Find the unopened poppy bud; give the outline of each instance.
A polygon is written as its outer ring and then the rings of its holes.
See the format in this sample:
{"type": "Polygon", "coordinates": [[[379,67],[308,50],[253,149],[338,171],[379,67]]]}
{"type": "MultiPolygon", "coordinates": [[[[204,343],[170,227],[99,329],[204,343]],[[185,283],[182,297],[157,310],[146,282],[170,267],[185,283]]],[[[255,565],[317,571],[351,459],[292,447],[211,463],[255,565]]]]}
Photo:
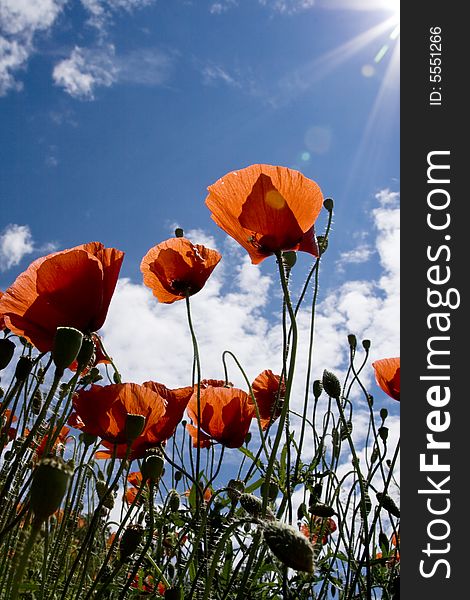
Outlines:
{"type": "Polygon", "coordinates": [[[362,341],[362,343],[363,347],[366,351],[370,349],[371,344],[370,340],[366,339],[362,341]]]}
{"type": "Polygon", "coordinates": [[[155,482],[159,479],[162,474],[164,465],[164,461],[161,455],[155,454],[151,454],[145,458],[143,462],[141,471],[144,481],[149,480],[155,482]]]}
{"type": "Polygon", "coordinates": [[[383,426],[378,429],[378,433],[383,442],[386,442],[388,438],[389,429],[387,427],[383,426]]]}
{"type": "Polygon", "coordinates": [[[326,198],[323,203],[324,208],[329,212],[330,212],[333,210],[334,206],[334,202],[332,198],[326,198]]]}
{"type": "Polygon", "coordinates": [[[297,510],[297,517],[300,522],[304,517],[308,517],[306,506],[306,505],[304,502],[300,504],[297,510]]]}
{"type": "Polygon", "coordinates": [[[34,414],[39,415],[40,412],[42,407],[43,401],[42,394],[40,390],[41,389],[37,389],[34,394],[32,398],[31,406],[31,410],[34,414]]]}
{"type": "Polygon", "coordinates": [[[329,506],[323,503],[317,503],[315,504],[309,504],[309,512],[314,515],[327,518],[337,514],[331,506],[329,506]]]}
{"type": "Polygon", "coordinates": [[[132,414],[128,413],[126,418],[125,427],[125,431],[124,429],[126,439],[129,444],[133,442],[140,436],[143,431],[145,427],[146,420],[143,415],[132,414]]]}
{"type": "Polygon", "coordinates": [[[138,524],[132,524],[126,528],[122,536],[120,543],[120,561],[123,562],[132,556],[136,551],[143,537],[143,527],[138,524]]]}
{"type": "Polygon", "coordinates": [[[385,421],[388,416],[388,410],[386,408],[382,408],[380,411],[380,416],[383,422],[385,421]]]}
{"type": "Polygon", "coordinates": [[[302,571],[310,573],[314,572],[314,549],[308,538],[295,528],[293,526],[275,521],[266,525],[263,530],[263,537],[268,547],[276,558],[282,562],[286,566],[298,571],[302,571]]]}
{"type": "MultiPolygon", "coordinates": [[[[239,501],[241,505],[247,513],[256,518],[260,517],[262,513],[263,502],[256,496],[252,494],[244,493],[239,496],[239,501]]],[[[274,514],[271,509],[267,506],[266,513],[266,520],[272,520],[275,518],[274,514]]]]}
{"type": "Polygon", "coordinates": [[[285,251],[282,253],[282,257],[284,265],[284,266],[288,268],[289,270],[293,268],[295,264],[297,259],[297,255],[295,251],[285,251]]]}
{"type": "Polygon", "coordinates": [[[109,489],[106,485],[103,480],[96,480],[96,489],[98,497],[103,506],[108,509],[112,510],[114,506],[114,498],[112,494],[113,493],[109,493],[109,489]]]}
{"type": "Polygon", "coordinates": [[[38,464],[33,474],[30,497],[30,505],[33,512],[36,522],[43,522],[59,508],[66,491],[71,476],[73,471],[62,458],[55,456],[42,459],[38,464]]]}
{"type": "Polygon", "coordinates": [[[79,439],[86,447],[87,448],[91,445],[95,443],[97,439],[97,436],[89,433],[83,432],[79,435],[79,439]]]}
{"type": "Polygon", "coordinates": [[[170,490],[168,498],[168,505],[171,511],[174,512],[178,511],[180,503],[179,495],[177,491],[175,490],[170,490]]]}
{"type": "Polygon", "coordinates": [[[174,479],[176,483],[180,481],[182,479],[183,475],[184,474],[180,471],[176,471],[174,475],[174,479]]]}
{"type": "Polygon", "coordinates": [[[84,337],[79,351],[76,359],[78,366],[77,370],[80,374],[86,367],[90,365],[95,355],[95,345],[92,339],[88,337],[84,337]]]}
{"type": "Polygon", "coordinates": [[[242,480],[231,479],[227,486],[227,494],[230,499],[234,501],[238,500],[240,496],[244,491],[245,486],[242,480]]]}
{"type": "Polygon", "coordinates": [[[15,349],[15,345],[13,341],[7,338],[2,338],[0,341],[0,370],[3,370],[10,362],[13,356],[15,349]]]}
{"type": "Polygon", "coordinates": [[[348,343],[352,350],[356,350],[357,344],[357,339],[355,335],[353,334],[349,334],[348,337],[348,343]]]}
{"type": "Polygon", "coordinates": [[[251,440],[252,436],[253,435],[249,432],[247,432],[247,433],[244,440],[245,445],[248,445],[251,440]]]}
{"type": "Polygon", "coordinates": [[[315,399],[318,399],[321,395],[323,390],[323,386],[321,381],[319,380],[315,380],[313,384],[313,392],[315,399]]]}
{"type": "Polygon", "coordinates": [[[330,371],[324,370],[322,379],[323,387],[327,394],[331,397],[338,399],[341,394],[341,385],[337,377],[330,371]]]}
{"type": "Polygon", "coordinates": [[[277,497],[279,490],[279,488],[277,484],[273,482],[270,482],[268,487],[265,482],[263,482],[260,488],[261,495],[264,497],[266,493],[269,501],[274,501],[277,497]]]}
{"type": "Polygon", "coordinates": [[[33,363],[32,359],[26,356],[21,356],[18,361],[15,372],[15,376],[18,381],[25,381],[29,375],[33,367],[33,363]]]}
{"type": "Polygon", "coordinates": [[[395,503],[391,497],[381,492],[376,492],[376,496],[379,502],[389,513],[398,518],[400,517],[400,510],[395,503]]]}
{"type": "Polygon", "coordinates": [[[175,231],[175,237],[180,238],[184,237],[184,232],[182,228],[176,228],[175,231]]]}
{"type": "Polygon", "coordinates": [[[82,332],[72,327],[58,327],[55,334],[52,352],[53,361],[59,371],[62,371],[69,367],[72,362],[76,359],[81,347],[83,336],[82,332]]]}

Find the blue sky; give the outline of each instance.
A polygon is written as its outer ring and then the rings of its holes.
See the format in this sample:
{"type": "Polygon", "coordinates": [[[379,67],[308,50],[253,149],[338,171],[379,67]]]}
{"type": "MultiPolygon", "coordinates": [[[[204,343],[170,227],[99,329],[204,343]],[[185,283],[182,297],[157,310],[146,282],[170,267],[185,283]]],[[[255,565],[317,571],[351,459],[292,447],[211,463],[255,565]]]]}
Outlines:
{"type": "MultiPolygon", "coordinates": [[[[278,295],[273,259],[254,268],[211,220],[204,204],[207,187],[227,172],[258,162],[294,167],[319,183],[325,196],[335,199],[334,225],[322,271],[318,327],[318,377],[324,368],[344,370],[347,333],[374,339],[372,358],[399,355],[399,69],[398,18],[390,0],[223,0],[219,1],[151,0],[0,0],[0,196],[3,209],[0,224],[0,289],[4,290],[34,257],[94,240],[125,251],[122,276],[103,332],[110,352],[129,380],[157,379],[169,385],[186,385],[191,351],[182,306],[159,306],[141,282],[139,262],[150,247],[171,236],[177,224],[197,242],[206,241],[225,255],[206,289],[194,298],[195,319],[207,365],[220,364],[220,354],[226,346],[239,353],[253,379],[263,368],[272,368],[279,348],[278,295]],[[184,368],[172,361],[170,349],[188,362],[184,368]]],[[[298,282],[303,280],[309,257],[301,256],[298,265],[298,282]]],[[[221,377],[220,371],[203,373],[208,377],[221,377]]],[[[319,219],[319,233],[326,223],[324,215],[319,219]]],[[[385,404],[398,408],[381,394],[385,404]]]]}

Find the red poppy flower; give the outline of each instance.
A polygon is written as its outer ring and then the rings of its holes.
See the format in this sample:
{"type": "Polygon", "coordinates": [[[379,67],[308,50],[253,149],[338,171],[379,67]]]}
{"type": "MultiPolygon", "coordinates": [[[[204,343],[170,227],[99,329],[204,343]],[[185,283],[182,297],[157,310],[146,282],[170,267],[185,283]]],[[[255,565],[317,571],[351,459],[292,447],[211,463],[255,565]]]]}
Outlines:
{"type": "Polygon", "coordinates": [[[201,382],[200,399],[200,419],[198,424],[197,413],[197,391],[195,390],[188,404],[187,411],[191,419],[196,426],[188,424],[187,429],[193,440],[193,445],[197,447],[197,424],[200,429],[200,447],[209,447],[213,439],[229,448],[236,448],[242,446],[249,429],[254,413],[254,407],[248,394],[240,389],[225,386],[225,381],[214,381],[209,385],[206,381],[201,382]]]}
{"type": "Polygon", "coordinates": [[[112,248],[105,248],[101,243],[93,242],[36,259],[16,280],[6,291],[0,300],[0,314],[4,315],[6,326],[15,333],[25,337],[43,353],[52,350],[55,332],[58,326],[73,327],[87,334],[97,331],[104,323],[118,277],[124,254],[120,251],[112,248]]]}
{"type": "MultiPolygon", "coordinates": [[[[0,331],[4,330],[6,327],[5,321],[4,318],[3,310],[0,310],[0,331]]],[[[4,294],[4,292],[0,290],[0,301],[4,294]]]]}
{"type": "Polygon", "coordinates": [[[131,483],[131,487],[127,488],[125,494],[125,498],[128,504],[132,504],[137,496],[138,491],[142,484],[142,475],[140,471],[136,471],[129,474],[127,478],[128,482],[131,483]]]}
{"type": "Polygon", "coordinates": [[[321,542],[324,546],[328,541],[329,536],[338,528],[334,520],[330,518],[325,518],[315,515],[309,524],[305,523],[300,525],[300,531],[315,545],[320,538],[319,537],[321,534],[321,542]]]}
{"type": "Polygon", "coordinates": [[[222,257],[219,253],[202,245],[193,245],[188,239],[175,237],[159,244],[148,251],[141,263],[141,268],[144,284],[151,289],[160,302],[168,304],[192,295],[200,291],[222,257]]]}
{"type": "Polygon", "coordinates": [[[257,264],[273,253],[284,250],[301,250],[318,257],[318,248],[315,237],[314,224],[323,204],[323,195],[318,185],[297,171],[284,167],[261,164],[257,164],[229,173],[207,188],[209,192],[205,202],[216,224],[243,246],[248,252],[253,264],[257,264]]]}
{"type": "Polygon", "coordinates": [[[400,357],[390,358],[378,360],[372,363],[372,365],[375,371],[375,375],[377,383],[385,393],[395,400],[400,401],[400,357]]]}
{"type": "MultiPolygon", "coordinates": [[[[282,408],[282,404],[285,394],[285,384],[279,375],[275,375],[271,370],[265,370],[256,377],[252,384],[252,391],[257,403],[259,412],[262,429],[266,430],[270,423],[274,422],[280,415],[282,408]]],[[[254,416],[256,419],[256,409],[254,416]]]]}
{"type": "Polygon", "coordinates": [[[136,414],[144,416],[146,420],[142,433],[132,444],[131,459],[143,457],[148,449],[153,448],[170,437],[181,419],[187,403],[192,393],[192,387],[170,390],[161,384],[147,381],[144,385],[129,383],[104,386],[92,385],[90,389],[79,391],[75,396],[73,402],[75,411],[68,423],[92,435],[100,436],[107,450],[97,452],[97,458],[109,458],[113,453],[116,444],[116,457],[125,458],[127,446],[125,434],[125,425],[127,414],[136,414]]]}

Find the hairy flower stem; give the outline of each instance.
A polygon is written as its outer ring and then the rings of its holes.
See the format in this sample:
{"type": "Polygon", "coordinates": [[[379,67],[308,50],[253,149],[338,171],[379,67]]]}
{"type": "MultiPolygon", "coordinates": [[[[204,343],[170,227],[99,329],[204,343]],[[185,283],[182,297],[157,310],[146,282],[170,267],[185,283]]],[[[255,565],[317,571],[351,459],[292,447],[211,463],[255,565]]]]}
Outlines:
{"type": "Polygon", "coordinates": [[[41,522],[35,519],[32,524],[31,532],[23,549],[22,555],[13,580],[13,584],[10,596],[10,600],[17,600],[24,575],[29,559],[32,550],[37,536],[41,528],[41,522]]]}
{"type": "MultiPolygon", "coordinates": [[[[277,453],[285,425],[289,409],[289,404],[295,368],[297,344],[298,342],[298,334],[297,325],[288,289],[282,258],[282,252],[277,252],[276,254],[282,288],[291,323],[292,337],[292,344],[290,350],[290,360],[286,380],[284,401],[279,419],[277,432],[273,444],[271,451],[271,455],[267,466],[265,479],[266,489],[263,498],[263,516],[266,512],[269,499],[269,485],[273,472],[277,453]]],[[[285,477],[291,477],[288,472],[285,477]]]]}
{"type": "Polygon", "coordinates": [[[189,296],[186,296],[186,303],[188,323],[193,345],[193,351],[196,368],[197,387],[196,396],[197,405],[196,409],[197,423],[196,442],[197,446],[196,451],[196,458],[195,477],[197,482],[196,491],[196,513],[195,518],[197,519],[199,514],[200,506],[202,499],[202,493],[199,487],[200,461],[201,448],[200,447],[200,434],[201,412],[201,370],[199,353],[197,340],[193,326],[190,307],[189,296]]]}
{"type": "Polygon", "coordinates": [[[131,445],[129,444],[127,448],[125,457],[120,464],[114,480],[100,499],[88,528],[86,536],[80,546],[80,549],[69,572],[68,576],[65,582],[61,600],[66,600],[68,590],[74,574],[86,549],[88,546],[94,534],[101,512],[101,510],[106,500],[112,492],[118,483],[121,476],[124,470],[131,451],[131,445]]]}

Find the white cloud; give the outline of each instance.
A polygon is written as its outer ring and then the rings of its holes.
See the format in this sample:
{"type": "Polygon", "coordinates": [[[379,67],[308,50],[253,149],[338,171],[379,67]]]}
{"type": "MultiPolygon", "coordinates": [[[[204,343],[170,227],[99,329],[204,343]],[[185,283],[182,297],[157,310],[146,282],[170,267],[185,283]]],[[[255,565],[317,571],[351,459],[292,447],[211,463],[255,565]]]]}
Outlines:
{"type": "Polygon", "coordinates": [[[339,269],[344,270],[344,264],[358,264],[366,262],[369,260],[373,253],[373,250],[370,246],[363,244],[351,250],[347,251],[341,253],[340,258],[337,263],[339,269]]]}
{"type": "Polygon", "coordinates": [[[34,52],[34,42],[39,33],[47,31],[54,25],[64,6],[66,0],[37,0],[33,2],[26,0],[0,0],[0,97],[12,90],[18,90],[22,88],[22,84],[16,78],[17,71],[25,68],[30,55],[34,52]]]}
{"type": "Polygon", "coordinates": [[[39,246],[34,242],[30,227],[27,225],[9,224],[0,235],[0,271],[5,271],[10,268],[19,265],[25,256],[33,253],[38,254],[49,254],[57,249],[56,243],[52,242],[39,246]]]}
{"type": "Polygon", "coordinates": [[[96,87],[109,87],[116,80],[117,70],[113,62],[114,52],[114,47],[109,44],[106,48],[100,49],[89,49],[81,48],[76,46],[72,51],[69,58],[63,60],[54,67],[53,74],[53,78],[56,85],[63,87],[66,92],[74,97],[82,99],[93,99],[96,87]]]}
{"type": "Polygon", "coordinates": [[[0,236],[0,270],[4,271],[19,264],[23,257],[33,252],[34,245],[30,229],[27,225],[21,225],[13,224],[6,227],[0,236]]]}
{"type": "Polygon", "coordinates": [[[210,63],[204,66],[202,70],[203,83],[208,84],[212,84],[221,81],[226,84],[232,87],[240,87],[240,84],[235,77],[230,74],[227,70],[218,65],[210,63]]]}
{"type": "Polygon", "coordinates": [[[216,2],[212,3],[209,9],[211,14],[221,14],[225,12],[231,8],[238,6],[237,0],[223,0],[216,2]]]}
{"type": "Polygon", "coordinates": [[[277,12],[285,14],[292,14],[300,12],[306,10],[311,9],[315,4],[317,0],[259,0],[259,3],[263,6],[265,6],[277,12]]]}

